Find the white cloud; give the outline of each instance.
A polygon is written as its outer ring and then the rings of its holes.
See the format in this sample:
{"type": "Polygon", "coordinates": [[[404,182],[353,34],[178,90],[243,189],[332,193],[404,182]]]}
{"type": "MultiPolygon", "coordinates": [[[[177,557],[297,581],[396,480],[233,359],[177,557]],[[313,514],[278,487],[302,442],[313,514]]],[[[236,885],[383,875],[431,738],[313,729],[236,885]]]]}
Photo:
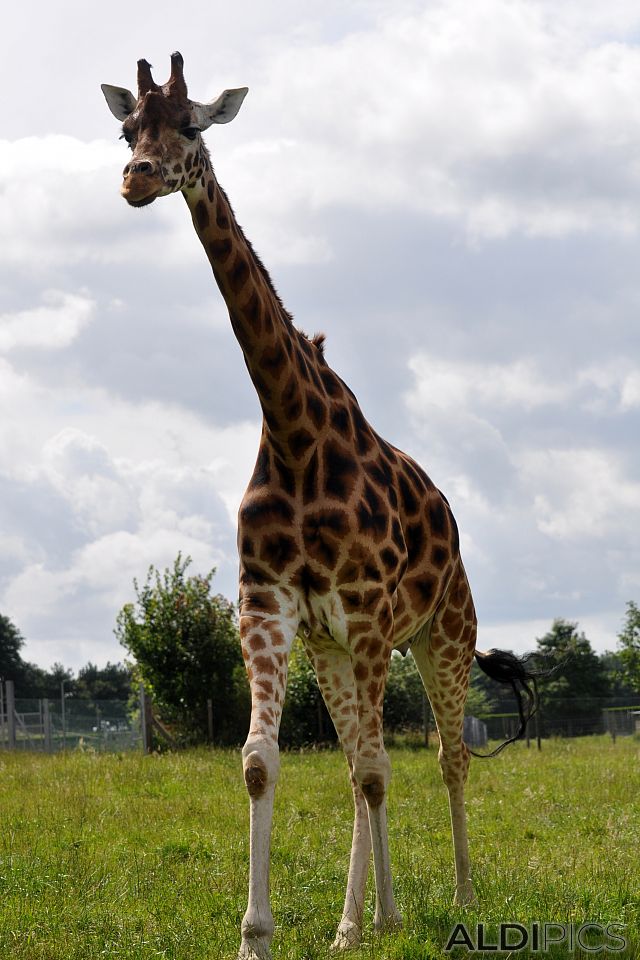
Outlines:
{"type": "Polygon", "coordinates": [[[451,501],[461,529],[463,555],[478,596],[482,630],[480,644],[530,649],[533,635],[531,615],[565,616],[591,623],[599,650],[612,639],[609,613],[606,631],[593,611],[594,595],[609,609],[633,592],[637,585],[638,555],[635,533],[640,527],[640,482],[624,447],[600,433],[600,446],[586,445],[580,439],[593,434],[602,419],[619,433],[632,413],[622,402],[623,392],[632,373],[628,360],[607,359],[580,370],[541,373],[536,362],[516,358],[503,364],[447,359],[422,353],[408,362],[414,382],[405,397],[415,435],[420,437],[418,456],[451,501]],[[496,621],[496,607],[523,611],[520,627],[496,621]]]}
{"type": "Polygon", "coordinates": [[[2,599],[2,608],[19,624],[29,639],[26,657],[38,657],[41,665],[62,659],[68,664],[79,666],[89,658],[95,660],[120,659],[125,655],[113,638],[116,616],[123,604],[134,600],[133,578],[143,581],[147,569],[152,562],[159,569],[172,565],[178,552],[193,557],[194,570],[203,572],[220,563],[221,555],[216,546],[174,528],[161,527],[133,533],[120,530],[88,542],[74,553],[68,566],[62,569],[52,569],[41,563],[27,565],[11,580],[2,599]],[[68,611],[66,616],[61,616],[60,610],[68,611]]]}
{"type": "Polygon", "coordinates": [[[95,303],[84,295],[70,294],[55,290],[48,290],[43,293],[44,306],[42,306],[0,315],[0,351],[8,351],[21,347],[35,347],[47,349],[57,349],[69,346],[82,330],[92,320],[95,310],[95,303]]]}
{"type": "MultiPolygon", "coordinates": [[[[618,358],[553,376],[541,374],[533,359],[518,358],[501,364],[444,358],[421,351],[409,359],[408,366],[414,379],[404,398],[408,410],[420,429],[432,431],[432,440],[461,461],[471,452],[482,450],[504,455],[512,465],[533,481],[558,478],[567,487],[583,485],[581,477],[596,486],[585,491],[585,496],[611,485],[614,494],[600,499],[600,510],[607,503],[635,502],[635,484],[624,483],[615,455],[601,449],[582,449],[577,446],[564,449],[532,449],[526,423],[533,417],[547,417],[550,426],[556,426],[558,414],[579,410],[605,412],[613,419],[623,416],[635,407],[638,375],[627,360],[618,358]]],[[[467,474],[451,474],[450,480],[464,499],[472,499],[467,474]]]]}
{"type": "MultiPolygon", "coordinates": [[[[48,277],[51,271],[72,264],[153,264],[154,268],[178,270],[189,264],[201,264],[204,258],[189,218],[177,197],[155,203],[152,210],[132,211],[119,196],[122,169],[127,160],[127,148],[118,140],[119,130],[114,121],[114,141],[95,141],[87,143],[73,137],[52,135],[26,138],[15,142],[0,140],[0,182],[4,185],[0,216],[0,241],[7,262],[31,272],[35,277],[48,277]],[[166,236],[174,238],[171,244],[166,243],[166,236]]],[[[328,239],[294,223],[290,197],[285,205],[286,227],[272,216],[274,198],[265,191],[263,175],[252,186],[262,183],[253,211],[256,234],[272,265],[323,262],[332,257],[328,239]]],[[[253,170],[253,163],[262,167],[266,154],[279,172],[287,169],[287,141],[251,141],[229,156],[221,148],[222,166],[239,164],[253,170]],[[281,163],[280,151],[284,150],[285,162],[281,163]]]]}
{"type": "MultiPolygon", "coordinates": [[[[556,617],[571,621],[574,618],[563,616],[563,604],[557,604],[557,615],[551,610],[548,618],[523,619],[497,623],[484,623],[480,625],[478,640],[478,648],[485,651],[491,648],[515,651],[518,655],[533,651],[537,648],[536,640],[543,637],[550,629],[556,617]]],[[[579,627],[598,651],[615,650],[619,625],[620,615],[619,611],[607,610],[600,615],[580,617],[579,627]]]]}
{"type": "Polygon", "coordinates": [[[480,624],[478,636],[478,648],[484,652],[491,649],[511,650],[516,653],[523,654],[536,649],[535,639],[543,636],[550,629],[553,618],[547,619],[516,620],[498,623],[484,623],[480,624]]]}
{"type": "Polygon", "coordinates": [[[255,91],[257,120],[267,128],[287,132],[288,141],[262,139],[261,150],[235,149],[241,172],[232,171],[232,181],[254,204],[287,210],[303,201],[312,209],[332,204],[420,211],[458,222],[471,238],[501,237],[516,232],[534,236],[558,236],[595,229],[635,234],[640,204],[640,175],[634,131],[640,126],[640,52],[633,44],[570,28],[539,3],[507,0],[453,1],[386,12],[373,29],[357,30],[337,42],[293,45],[274,54],[265,72],[265,83],[255,91]]]}
{"type": "Polygon", "coordinates": [[[414,379],[405,397],[408,408],[417,417],[432,416],[434,408],[456,417],[463,416],[472,418],[484,429],[490,428],[486,419],[481,426],[481,412],[515,409],[527,414],[546,408],[579,407],[589,412],[606,412],[613,416],[633,411],[640,403],[640,376],[631,359],[619,356],[605,359],[582,368],[541,373],[538,364],[531,358],[518,357],[503,363],[476,362],[463,359],[446,359],[433,354],[419,352],[409,359],[408,365],[414,379]]]}
{"type": "Polygon", "coordinates": [[[93,437],[87,435],[76,429],[67,427],[48,440],[42,451],[43,471],[53,487],[69,504],[83,530],[94,537],[111,530],[127,529],[134,523],[138,513],[134,490],[112,461],[106,448],[93,437]]]}
{"type": "Polygon", "coordinates": [[[616,456],[599,449],[552,449],[548,450],[529,450],[518,458],[523,481],[534,497],[533,506],[540,531],[556,540],[579,539],[583,538],[607,541],[613,534],[628,533],[630,529],[637,529],[640,522],[640,483],[629,479],[618,462],[616,456]]]}
{"type": "Polygon", "coordinates": [[[640,406],[640,372],[635,371],[626,375],[622,383],[620,405],[622,410],[631,410],[640,406]]]}
{"type": "Polygon", "coordinates": [[[565,400],[570,390],[570,385],[565,382],[554,383],[540,375],[531,359],[520,359],[504,364],[483,364],[466,361],[451,361],[423,353],[419,353],[409,361],[409,367],[416,379],[407,399],[409,408],[418,414],[427,405],[449,410],[469,407],[473,409],[508,405],[520,407],[528,411],[541,406],[560,403],[565,400]]]}
{"type": "MultiPolygon", "coordinates": [[[[559,236],[596,229],[635,235],[640,207],[640,175],[634,131],[640,127],[640,51],[631,43],[599,36],[598,31],[569,29],[562,17],[552,17],[544,3],[502,0],[401,6],[337,40],[321,42],[304,32],[292,45],[272,47],[262,58],[262,75],[251,91],[250,114],[241,113],[231,137],[217,129],[209,137],[216,165],[241,212],[251,209],[252,237],[271,265],[323,262],[332,257],[331,239],[313,221],[314,213],[338,205],[374,210],[420,211],[456,223],[472,241],[508,235],[559,236]]],[[[10,261],[42,268],[64,262],[154,262],[158,267],[198,261],[201,257],[189,220],[175,200],[161,200],[149,211],[135,214],[116,196],[126,155],[113,120],[113,141],[84,142],[69,136],[28,137],[16,142],[0,141],[0,179],[6,182],[0,219],[0,239],[10,261]],[[168,249],[163,239],[170,232],[176,242],[168,249]]]]}
{"type": "Polygon", "coordinates": [[[116,145],[105,142],[86,143],[71,137],[50,135],[42,137],[34,136],[12,142],[0,140],[0,181],[4,183],[3,202],[0,208],[0,240],[8,262],[17,265],[25,265],[36,278],[53,266],[100,257],[101,231],[113,229],[117,223],[119,211],[113,201],[117,198],[118,180],[114,178],[109,189],[107,178],[112,170],[118,171],[118,150],[116,145]]]}
{"type": "Polygon", "coordinates": [[[593,391],[585,400],[586,408],[595,411],[608,410],[618,413],[627,413],[640,406],[640,374],[631,358],[619,357],[590,366],[578,372],[577,381],[593,391]]]}
{"type": "Polygon", "coordinates": [[[116,399],[101,389],[77,383],[48,390],[35,378],[17,375],[7,361],[0,361],[4,366],[3,416],[0,429],[0,481],[9,481],[38,499],[38,512],[21,517],[21,534],[3,538],[5,561],[10,550],[13,560],[0,579],[0,609],[15,620],[30,641],[25,655],[48,663],[64,658],[77,667],[86,653],[99,660],[121,656],[111,637],[118,608],[132,597],[132,578],[143,577],[149,563],[161,567],[172,563],[178,551],[193,556],[195,570],[219,567],[216,588],[232,598],[237,593],[237,564],[235,546],[235,514],[255,458],[260,430],[259,423],[230,421],[228,426],[216,427],[184,408],[153,402],[134,403],[116,399]],[[50,513],[56,513],[61,541],[53,551],[38,524],[50,513]],[[62,514],[58,505],[66,503],[67,515],[62,514]]]}

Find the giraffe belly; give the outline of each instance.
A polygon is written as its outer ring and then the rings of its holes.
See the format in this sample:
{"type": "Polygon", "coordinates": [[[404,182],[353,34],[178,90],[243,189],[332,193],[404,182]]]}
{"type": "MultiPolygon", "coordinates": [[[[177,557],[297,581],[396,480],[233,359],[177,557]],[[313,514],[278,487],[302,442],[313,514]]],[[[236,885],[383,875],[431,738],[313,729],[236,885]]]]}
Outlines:
{"type": "MultiPolygon", "coordinates": [[[[305,642],[313,645],[333,643],[342,648],[349,651],[353,642],[363,636],[360,628],[356,640],[350,640],[349,623],[356,621],[359,628],[365,620],[370,620],[370,634],[372,638],[379,636],[381,632],[374,610],[367,610],[363,602],[367,593],[366,589],[359,592],[346,592],[346,597],[335,591],[328,595],[310,594],[300,600],[300,626],[299,633],[305,642]],[[359,598],[363,601],[362,605],[358,605],[359,598]]],[[[406,605],[399,590],[392,602],[394,620],[391,647],[405,653],[408,648],[408,643],[430,618],[433,614],[432,610],[422,611],[417,617],[414,612],[404,612],[406,605]]]]}
{"type": "Polygon", "coordinates": [[[337,594],[323,595],[310,593],[300,600],[300,627],[299,632],[305,641],[324,644],[331,641],[344,649],[348,649],[348,623],[343,604],[337,594]]]}

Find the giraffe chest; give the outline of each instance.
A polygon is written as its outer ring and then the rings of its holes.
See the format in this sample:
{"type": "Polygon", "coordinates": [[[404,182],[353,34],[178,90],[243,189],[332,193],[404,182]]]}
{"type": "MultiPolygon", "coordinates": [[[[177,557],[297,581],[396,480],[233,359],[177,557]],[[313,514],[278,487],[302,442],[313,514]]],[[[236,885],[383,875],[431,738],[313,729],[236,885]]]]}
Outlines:
{"type": "Polygon", "coordinates": [[[310,515],[302,516],[292,529],[270,526],[262,531],[244,523],[239,538],[241,558],[241,583],[251,596],[258,589],[282,591],[290,597],[298,612],[301,636],[324,642],[330,640],[346,648],[357,624],[361,630],[364,620],[373,631],[380,616],[387,617],[387,626],[391,615],[396,581],[385,573],[384,566],[369,545],[363,545],[355,529],[337,520],[337,511],[317,511],[310,515]]]}

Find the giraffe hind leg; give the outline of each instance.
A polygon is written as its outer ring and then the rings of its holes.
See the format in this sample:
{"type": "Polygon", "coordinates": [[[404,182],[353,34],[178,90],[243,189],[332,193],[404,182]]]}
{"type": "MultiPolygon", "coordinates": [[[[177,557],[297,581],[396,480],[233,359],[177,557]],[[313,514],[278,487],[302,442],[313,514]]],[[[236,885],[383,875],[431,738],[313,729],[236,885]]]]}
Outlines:
{"type": "Polygon", "coordinates": [[[448,791],[455,862],[456,884],[455,903],[461,905],[471,904],[475,899],[471,877],[464,798],[464,788],[469,768],[469,751],[462,738],[465,704],[476,639],[476,620],[465,571],[461,568],[452,583],[445,601],[434,617],[430,630],[424,630],[412,644],[411,650],[431,704],[440,738],[439,761],[444,781],[448,791]]]}
{"type": "MultiPolygon", "coordinates": [[[[395,931],[402,926],[402,919],[394,900],[389,851],[386,806],[386,792],[391,773],[389,758],[384,747],[382,721],[383,699],[391,652],[391,642],[381,629],[381,616],[378,610],[377,622],[372,621],[370,633],[365,640],[358,626],[358,640],[354,643],[351,655],[358,706],[358,737],[353,764],[354,776],[364,794],[367,806],[372,845],[376,888],[376,904],[373,928],[379,933],[395,931]]],[[[389,602],[387,622],[390,626],[393,621],[391,605],[389,602]]]]}

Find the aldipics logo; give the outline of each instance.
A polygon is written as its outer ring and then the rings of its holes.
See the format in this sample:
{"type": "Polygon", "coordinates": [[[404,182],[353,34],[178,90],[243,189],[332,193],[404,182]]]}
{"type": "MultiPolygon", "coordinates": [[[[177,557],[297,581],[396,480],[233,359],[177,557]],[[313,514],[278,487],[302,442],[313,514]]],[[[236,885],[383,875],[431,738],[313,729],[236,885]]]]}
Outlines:
{"type": "Polygon", "coordinates": [[[488,925],[478,923],[474,932],[470,932],[464,924],[455,924],[445,947],[445,952],[450,952],[456,948],[465,948],[468,953],[509,951],[513,954],[526,949],[529,955],[533,953],[546,953],[553,947],[562,947],[568,955],[580,949],[586,953],[619,953],[627,947],[623,924],[588,922],[580,923],[533,922],[528,926],[518,923],[510,922],[491,925],[491,934],[488,925]]]}

